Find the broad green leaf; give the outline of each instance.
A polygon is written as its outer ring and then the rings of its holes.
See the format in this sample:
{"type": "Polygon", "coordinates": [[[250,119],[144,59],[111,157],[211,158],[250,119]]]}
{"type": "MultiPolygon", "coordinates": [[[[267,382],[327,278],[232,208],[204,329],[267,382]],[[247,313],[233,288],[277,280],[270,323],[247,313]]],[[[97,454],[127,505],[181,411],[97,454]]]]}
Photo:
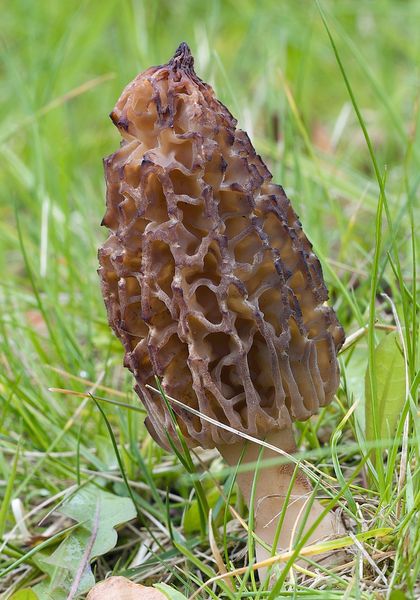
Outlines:
{"type": "Polygon", "coordinates": [[[11,596],[9,600],[38,600],[38,596],[37,595],[33,590],[29,589],[23,589],[16,592],[11,596]]]}
{"type": "Polygon", "coordinates": [[[407,597],[405,593],[401,590],[393,590],[390,595],[389,598],[389,600],[407,600],[407,597]]]}
{"type": "Polygon", "coordinates": [[[405,363],[398,342],[398,333],[395,331],[385,336],[375,349],[374,362],[377,395],[376,402],[372,400],[369,370],[367,368],[365,379],[365,432],[367,441],[375,441],[373,410],[375,412],[378,436],[379,440],[393,438],[399,415],[404,405],[406,394],[405,371],[405,363]]]}
{"type": "Polygon", "coordinates": [[[187,597],[185,596],[180,592],[172,588],[166,584],[164,583],[158,583],[160,584],[155,584],[154,587],[160,591],[170,600],[187,600],[187,597]]]}
{"type": "MultiPolygon", "coordinates": [[[[79,568],[84,558],[84,550],[89,542],[90,538],[89,532],[80,529],[79,532],[72,535],[65,539],[51,555],[39,555],[35,562],[40,569],[49,576],[47,580],[34,587],[40,600],[65,600],[68,595],[79,568]]],[[[78,589],[78,593],[83,593],[87,591],[96,583],[88,561],[79,582],[78,589]]]]}
{"type": "Polygon", "coordinates": [[[89,485],[82,488],[59,508],[59,512],[80,523],[80,527],[70,534],[55,550],[51,555],[38,555],[36,562],[38,567],[49,576],[48,580],[35,587],[40,600],[54,598],[54,600],[65,600],[76,577],[79,577],[78,594],[86,593],[94,584],[95,580],[89,564],[93,558],[104,554],[116,546],[117,534],[115,526],[133,519],[136,515],[136,510],[130,498],[120,497],[104,491],[93,485],[89,485]],[[91,548],[88,557],[84,554],[91,544],[91,548]]]}
{"type": "MultiPolygon", "coordinates": [[[[200,531],[200,515],[199,510],[198,499],[194,498],[184,513],[183,522],[183,530],[184,534],[191,534],[200,531]]],[[[206,496],[207,501],[210,508],[214,508],[220,496],[220,493],[217,488],[214,488],[209,491],[207,491],[206,496]]]]}
{"type": "Polygon", "coordinates": [[[81,523],[83,528],[90,532],[93,531],[96,511],[98,510],[99,515],[97,532],[91,554],[91,558],[104,554],[113,548],[117,541],[117,533],[114,527],[122,523],[124,523],[136,517],[136,511],[131,498],[117,496],[99,489],[95,486],[91,485],[83,488],[59,509],[61,513],[81,523]]]}

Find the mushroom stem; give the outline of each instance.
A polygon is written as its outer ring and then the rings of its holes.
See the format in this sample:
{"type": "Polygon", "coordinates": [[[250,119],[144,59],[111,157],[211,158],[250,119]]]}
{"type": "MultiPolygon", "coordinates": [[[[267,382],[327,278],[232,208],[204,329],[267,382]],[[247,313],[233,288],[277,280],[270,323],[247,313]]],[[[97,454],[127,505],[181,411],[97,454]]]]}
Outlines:
{"type": "MultiPolygon", "coordinates": [[[[256,478],[254,501],[254,533],[272,548],[274,543],[278,522],[295,468],[294,462],[264,466],[264,462],[280,457],[279,453],[263,447],[260,466],[256,478]]],[[[312,498],[313,489],[307,476],[299,469],[293,484],[277,544],[277,552],[287,551],[293,548],[300,537],[309,530],[324,509],[318,500],[312,498]]],[[[262,446],[248,441],[244,451],[244,441],[218,448],[228,464],[236,467],[243,453],[241,465],[258,461],[262,446]]],[[[330,539],[343,531],[343,527],[334,513],[328,512],[304,545],[314,544],[326,539],[330,539]]],[[[297,451],[292,428],[270,433],[265,441],[290,454],[297,451]]],[[[237,473],[237,482],[248,506],[250,506],[255,469],[237,473]]],[[[269,557],[272,553],[256,542],[256,561],[260,562],[269,557]]],[[[331,556],[324,555],[313,558],[319,562],[331,564],[331,556]]],[[[265,579],[266,569],[259,569],[260,580],[265,579]]]]}

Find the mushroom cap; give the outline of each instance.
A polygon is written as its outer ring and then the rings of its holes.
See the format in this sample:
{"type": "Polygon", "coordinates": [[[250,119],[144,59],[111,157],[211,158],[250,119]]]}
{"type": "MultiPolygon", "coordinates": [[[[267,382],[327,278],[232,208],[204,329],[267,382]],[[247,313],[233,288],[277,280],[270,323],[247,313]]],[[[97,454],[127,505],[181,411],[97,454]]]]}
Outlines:
{"type": "MultiPolygon", "coordinates": [[[[125,364],[136,377],[136,390],[147,410],[146,424],[151,435],[164,447],[168,446],[168,435],[174,435],[172,420],[163,398],[148,389],[158,375],[165,393],[199,412],[244,433],[262,439],[271,431],[290,426],[293,420],[305,420],[331,401],[340,381],[336,354],[345,337],[333,309],[326,304],[328,296],[319,262],[282,187],[271,182],[272,175],[228,109],[216,99],[212,88],[196,76],[189,47],[183,42],[167,65],[149,68],[126,87],[110,116],[122,135],[121,147],[104,161],[107,188],[105,224],[111,233],[99,252],[101,284],[110,324],[125,348],[125,364]]],[[[237,435],[214,425],[178,405],[172,406],[187,443],[208,448],[237,441],[237,435]]]]}

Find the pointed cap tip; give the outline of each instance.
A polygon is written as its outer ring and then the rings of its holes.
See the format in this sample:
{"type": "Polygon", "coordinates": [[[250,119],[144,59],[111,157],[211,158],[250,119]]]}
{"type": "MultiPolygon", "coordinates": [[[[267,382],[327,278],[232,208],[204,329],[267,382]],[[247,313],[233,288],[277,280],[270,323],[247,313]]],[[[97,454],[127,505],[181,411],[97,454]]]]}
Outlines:
{"type": "Polygon", "coordinates": [[[191,53],[191,50],[186,42],[182,42],[178,47],[172,59],[171,58],[170,63],[174,68],[192,69],[194,64],[194,59],[191,53]]]}

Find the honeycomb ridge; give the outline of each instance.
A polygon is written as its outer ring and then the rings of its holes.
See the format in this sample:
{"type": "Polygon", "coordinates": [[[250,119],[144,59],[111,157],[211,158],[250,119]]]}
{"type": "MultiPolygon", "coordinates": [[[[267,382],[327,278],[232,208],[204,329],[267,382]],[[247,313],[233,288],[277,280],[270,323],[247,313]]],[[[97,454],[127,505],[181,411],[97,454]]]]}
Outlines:
{"type": "MultiPolygon", "coordinates": [[[[122,135],[121,147],[104,161],[107,189],[104,225],[110,229],[109,237],[99,251],[99,273],[110,325],[125,347],[125,364],[136,377],[136,390],[148,412],[146,424],[151,434],[162,446],[168,447],[167,435],[173,433],[172,420],[162,399],[147,388],[157,374],[166,393],[221,423],[261,439],[271,431],[290,426],[291,421],[307,419],[331,401],[338,386],[339,372],[336,354],[345,337],[332,308],[325,304],[328,296],[318,260],[283,189],[270,181],[272,176],[244,131],[236,128],[236,120],[216,98],[211,87],[197,78],[188,46],[182,43],[168,64],[148,69],[126,87],[110,116],[122,135]]],[[[235,442],[236,436],[176,405],[172,407],[188,444],[207,448],[235,442]]]]}

